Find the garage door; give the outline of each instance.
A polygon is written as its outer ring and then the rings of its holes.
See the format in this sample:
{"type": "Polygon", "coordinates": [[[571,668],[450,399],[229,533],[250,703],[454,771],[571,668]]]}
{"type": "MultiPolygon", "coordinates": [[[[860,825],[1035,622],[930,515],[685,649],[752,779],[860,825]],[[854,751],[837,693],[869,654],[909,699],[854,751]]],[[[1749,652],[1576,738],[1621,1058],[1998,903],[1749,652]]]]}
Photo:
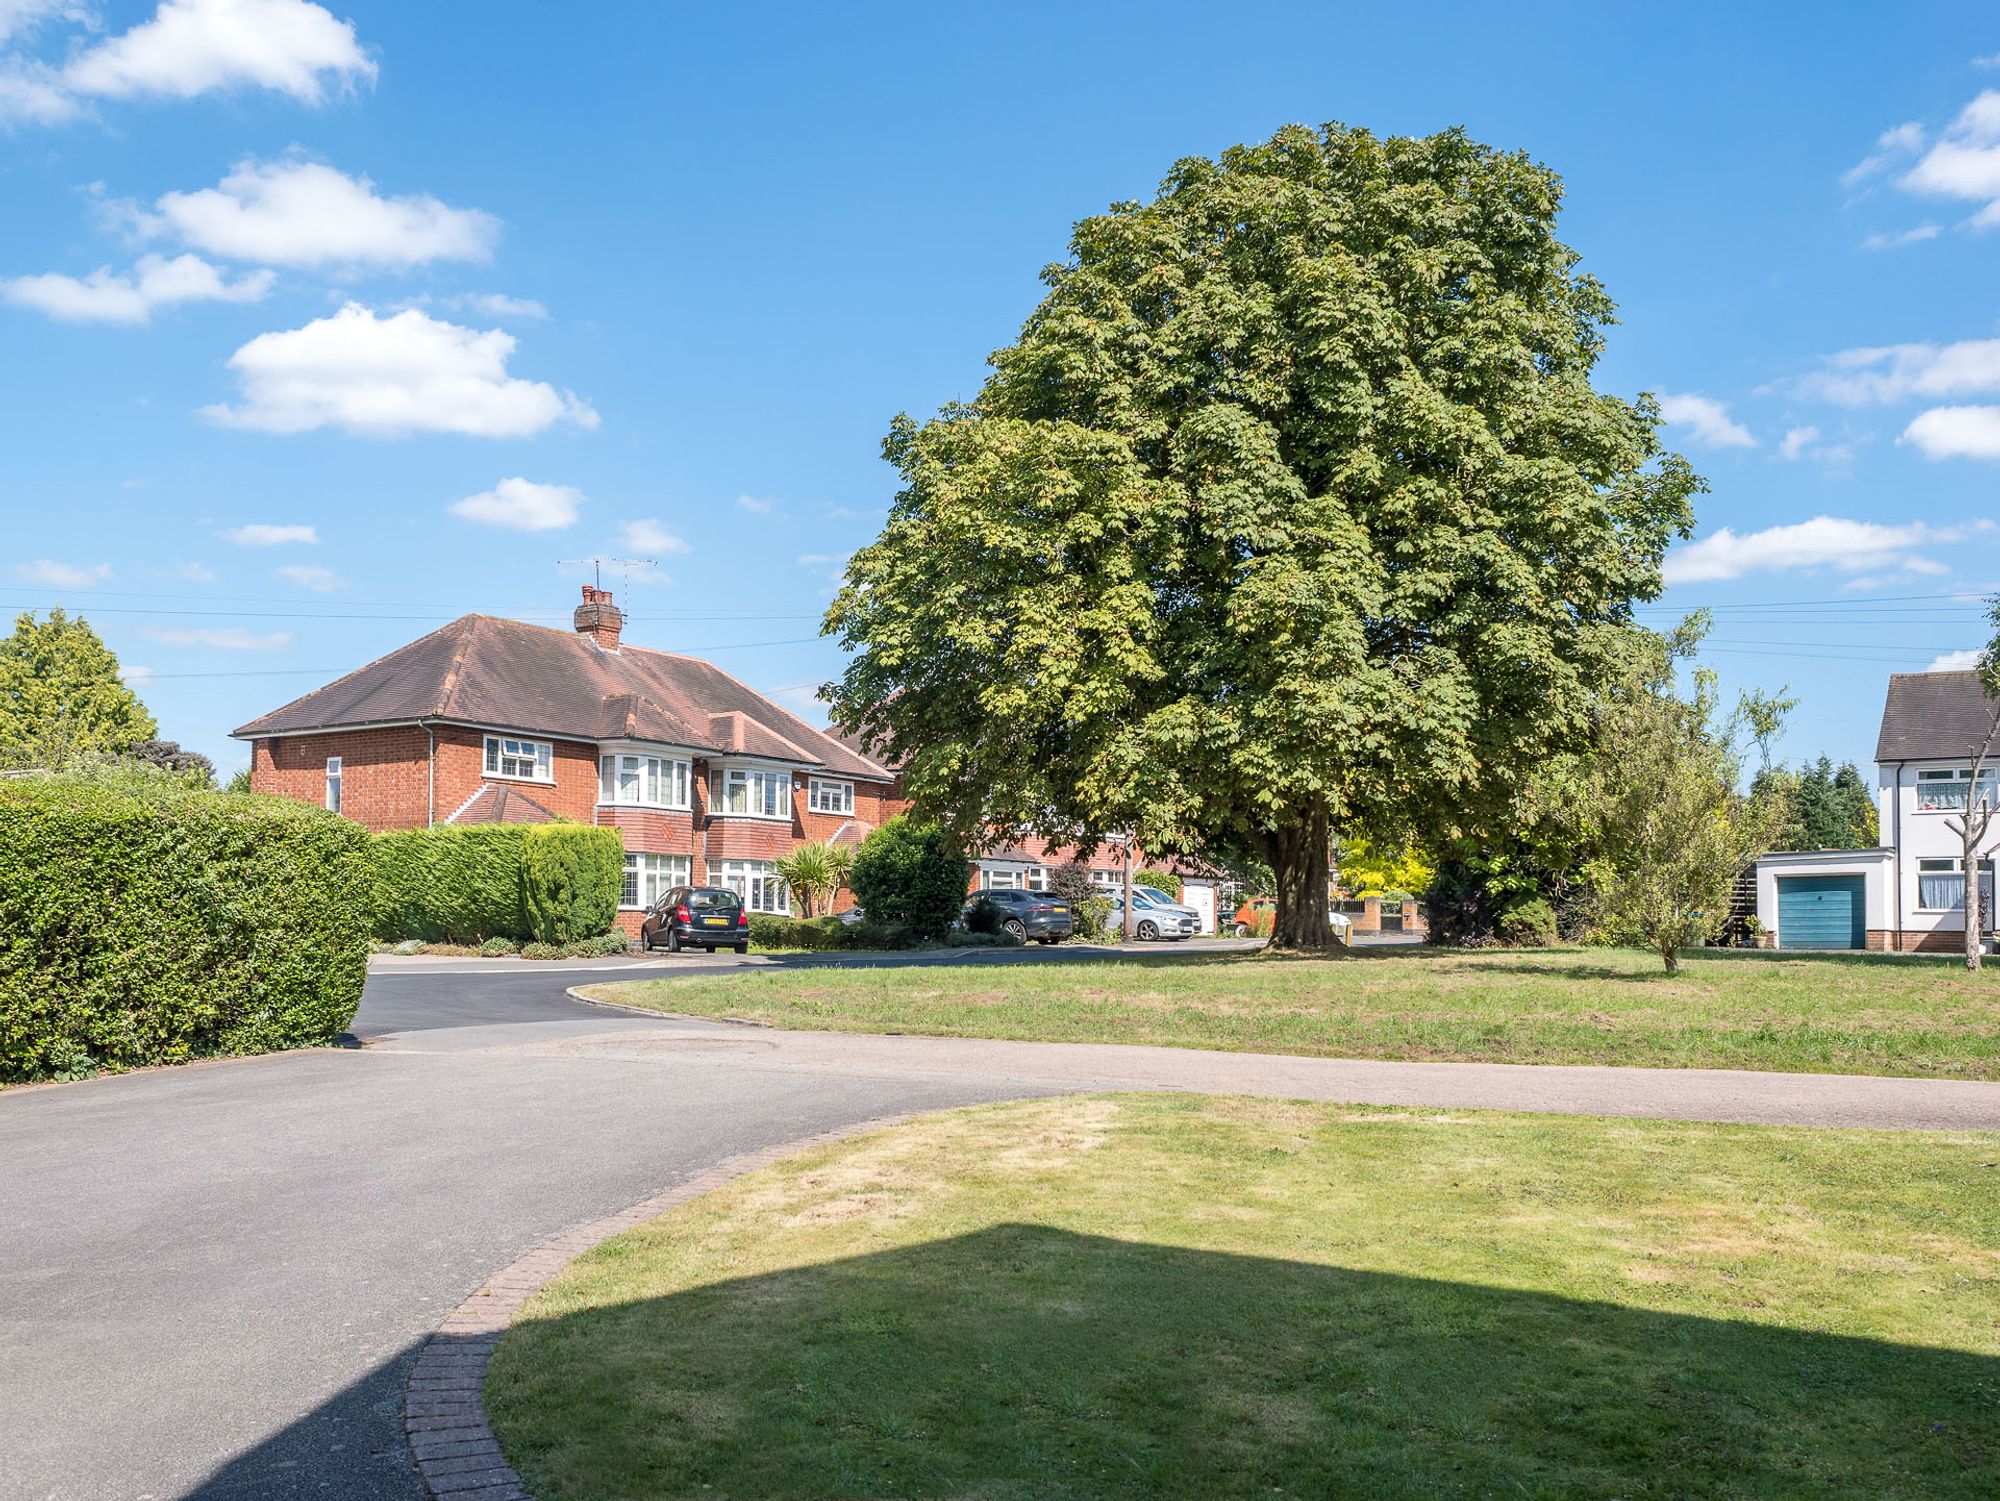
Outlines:
{"type": "Polygon", "coordinates": [[[1865,878],[1858,875],[1778,877],[1778,945],[1785,949],[1851,950],[1865,948],[1865,878]]]}

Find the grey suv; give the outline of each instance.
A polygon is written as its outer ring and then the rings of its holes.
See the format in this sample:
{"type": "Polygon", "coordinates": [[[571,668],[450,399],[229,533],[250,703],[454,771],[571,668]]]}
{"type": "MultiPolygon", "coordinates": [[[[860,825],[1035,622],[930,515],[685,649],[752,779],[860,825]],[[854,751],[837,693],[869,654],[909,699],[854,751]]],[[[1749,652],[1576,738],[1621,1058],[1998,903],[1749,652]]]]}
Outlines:
{"type": "Polygon", "coordinates": [[[1075,919],[1069,902],[1046,893],[1027,890],[987,890],[966,902],[963,915],[968,920],[981,901],[988,902],[998,910],[1001,930],[1019,939],[1054,944],[1075,934],[1075,919]]]}

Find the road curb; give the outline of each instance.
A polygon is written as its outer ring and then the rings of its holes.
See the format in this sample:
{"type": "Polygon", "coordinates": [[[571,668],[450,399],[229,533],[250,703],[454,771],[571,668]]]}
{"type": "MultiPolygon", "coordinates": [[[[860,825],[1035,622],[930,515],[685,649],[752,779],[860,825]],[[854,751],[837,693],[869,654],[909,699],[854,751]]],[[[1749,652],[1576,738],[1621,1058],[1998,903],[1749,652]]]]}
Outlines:
{"type": "Polygon", "coordinates": [[[482,1389],[494,1348],[523,1305],[576,1258],[606,1240],[749,1173],[818,1146],[905,1123],[926,1112],[909,1112],[869,1119],[730,1158],[638,1204],[573,1229],[537,1247],[489,1277],[486,1284],[456,1307],[421,1344],[406,1381],[403,1399],[403,1425],[413,1467],[427,1496],[439,1501],[534,1501],[533,1494],[506,1460],[485,1411],[482,1389]]]}

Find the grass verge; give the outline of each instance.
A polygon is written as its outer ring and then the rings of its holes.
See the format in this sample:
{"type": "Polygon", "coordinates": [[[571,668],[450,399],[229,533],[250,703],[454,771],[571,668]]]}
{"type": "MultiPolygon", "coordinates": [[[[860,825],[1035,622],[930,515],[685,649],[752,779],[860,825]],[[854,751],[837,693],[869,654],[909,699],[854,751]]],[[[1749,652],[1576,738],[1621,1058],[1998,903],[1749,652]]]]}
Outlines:
{"type": "Polygon", "coordinates": [[[1667,977],[1656,956],[1608,950],[1475,952],[1377,949],[1326,958],[1290,959],[1253,954],[1194,955],[1068,964],[981,962],[889,968],[850,966],[701,974],[590,987],[600,998],[671,1012],[752,1020],[789,1028],[1087,1042],[1120,1042],[1324,1056],[1730,1068],[2000,1079],[2000,966],[1973,977],[1949,959],[1740,953],[1689,954],[1679,976],[1667,977]]]}
{"type": "Polygon", "coordinates": [[[2000,1492],[2000,1138],[1367,1109],[1243,1099],[1121,1096],[1032,1102],[948,1113],[823,1149],[750,1176],[592,1251],[542,1292],[498,1346],[485,1395],[503,1445],[542,1501],[654,1497],[1755,1497],[1984,1498],[2000,1492]]]}

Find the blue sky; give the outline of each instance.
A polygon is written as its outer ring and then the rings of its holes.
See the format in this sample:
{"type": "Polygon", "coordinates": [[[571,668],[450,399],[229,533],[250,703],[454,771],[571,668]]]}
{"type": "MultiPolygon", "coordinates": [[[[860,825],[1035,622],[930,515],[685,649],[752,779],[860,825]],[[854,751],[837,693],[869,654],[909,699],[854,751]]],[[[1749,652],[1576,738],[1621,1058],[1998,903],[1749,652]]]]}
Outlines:
{"type": "Polygon", "coordinates": [[[893,489],[877,446],[891,416],[975,393],[990,349],[1010,341],[1075,219],[1151,190],[1174,159],[1331,118],[1403,134],[1455,125],[1548,162],[1569,184],[1563,233],[1621,304],[1600,382],[1667,398],[1671,438],[1711,481],[1656,620],[1715,605],[1709,657],[1729,686],[1789,684],[1802,699],[1782,753],[1867,760],[1885,677],[1980,643],[1972,595],[2000,586],[2000,341],[1992,290],[2000,223],[2000,20],[1972,5],[1820,7],[1666,7],[1097,6],[762,8],[299,0],[0,1],[0,606],[83,612],[130,668],[168,736],[239,766],[229,728],[468,610],[565,623],[583,556],[654,558],[641,579],[608,570],[639,642],[702,653],[803,709],[840,654],[814,636],[842,556],[871,538],[893,489]]]}

